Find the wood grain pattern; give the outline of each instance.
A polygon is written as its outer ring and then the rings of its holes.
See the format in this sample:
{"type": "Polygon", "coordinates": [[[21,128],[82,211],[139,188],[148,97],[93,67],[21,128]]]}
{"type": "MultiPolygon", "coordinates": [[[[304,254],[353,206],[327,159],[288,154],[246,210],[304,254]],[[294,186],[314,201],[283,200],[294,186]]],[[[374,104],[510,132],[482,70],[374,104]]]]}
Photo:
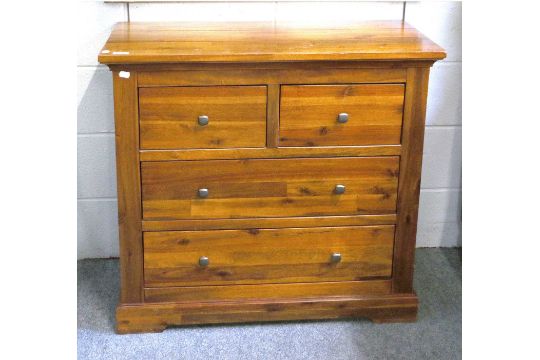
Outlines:
{"type": "Polygon", "coordinates": [[[207,301],[212,298],[212,301],[235,300],[264,299],[295,298],[301,298],[321,296],[380,295],[387,295],[391,293],[391,280],[368,280],[366,281],[346,281],[332,282],[298,283],[267,284],[247,285],[205,286],[168,287],[152,288],[145,288],[145,302],[171,302],[194,301],[207,301]]]}
{"type": "Polygon", "coordinates": [[[174,162],[145,162],[141,164],[143,208],[143,219],[231,218],[336,215],[395,213],[399,157],[374,157],[372,158],[327,158],[231,160],[196,161],[174,162]],[[208,188],[210,195],[204,199],[198,198],[197,193],[198,188],[208,188]],[[342,184],[346,186],[346,193],[339,195],[334,193],[335,184],[342,184]]]}
{"type": "Polygon", "coordinates": [[[408,322],[416,320],[418,308],[418,299],[415,294],[392,294],[390,295],[331,297],[297,298],[289,299],[232,301],[167,303],[119,306],[116,311],[117,325],[116,329],[118,333],[153,332],[159,332],[171,325],[182,325],[273,321],[282,321],[320,319],[354,318],[363,317],[368,318],[375,322],[408,322]]]}
{"type": "Polygon", "coordinates": [[[429,66],[446,55],[443,50],[408,24],[397,21],[374,21],[351,24],[317,24],[308,27],[281,23],[117,23],[98,60],[113,70],[114,82],[120,242],[120,304],[117,309],[117,332],[162,331],[166,326],[173,325],[367,317],[376,322],[415,321],[419,302],[413,291],[413,269],[429,66]],[[198,115],[210,115],[210,125],[201,129],[197,124],[198,115]],[[337,126],[337,113],[349,112],[349,123],[337,126]],[[338,264],[330,261],[331,252],[341,252],[343,259],[338,264]],[[208,268],[197,265],[200,255],[211,258],[208,268]],[[199,187],[211,190],[207,198],[196,197],[199,187]],[[333,189],[338,183],[346,186],[345,194],[337,195],[333,189]],[[132,72],[128,78],[118,78],[119,71],[132,72]]]}
{"type": "Polygon", "coordinates": [[[137,73],[131,73],[129,78],[120,78],[118,72],[113,72],[115,126],[118,205],[119,238],[120,244],[120,281],[121,285],[120,298],[120,303],[138,303],[143,301],[143,255],[141,225],[140,219],[142,218],[138,144],[139,140],[137,91],[137,73]]]}
{"type": "MultiPolygon", "coordinates": [[[[361,77],[361,83],[400,83],[406,81],[406,69],[414,67],[431,67],[436,60],[430,59],[422,60],[387,60],[383,61],[371,60],[334,60],[279,62],[213,62],[209,63],[191,62],[161,63],[127,64],[107,64],[112,71],[123,70],[136,71],[139,75],[138,86],[179,86],[179,84],[148,84],[146,79],[155,75],[162,81],[166,81],[166,74],[171,74],[175,81],[181,81],[181,73],[189,77],[188,72],[199,71],[210,73],[222,72],[225,82],[231,71],[239,70],[246,71],[258,70],[258,76],[263,76],[262,73],[267,72],[275,75],[274,70],[285,70],[284,74],[292,77],[297,71],[301,74],[309,74],[313,76],[322,73],[317,84],[326,83],[358,83],[358,78],[354,80],[344,81],[336,74],[342,74],[347,77],[348,72],[342,73],[342,70],[359,71],[357,73],[372,77],[370,82],[366,81],[361,77]],[[329,81],[330,78],[336,78],[336,81],[329,81]]],[[[310,77],[303,80],[294,84],[312,84],[310,77]]],[[[250,75],[243,77],[249,83],[250,75]]],[[[232,85],[223,83],[211,84],[212,85],[232,85]]],[[[236,75],[242,76],[240,71],[236,75]]]]}
{"type": "Polygon", "coordinates": [[[99,56],[99,62],[109,64],[150,63],[247,61],[248,62],[273,61],[328,60],[396,60],[441,59],[446,56],[443,50],[408,24],[396,20],[362,22],[340,26],[335,23],[318,23],[316,28],[300,27],[296,24],[251,23],[209,23],[197,25],[190,23],[160,23],[136,22],[116,24],[110,37],[99,56]]]}
{"type": "Polygon", "coordinates": [[[276,148],[278,144],[279,114],[280,91],[280,87],[277,83],[268,85],[268,90],[267,121],[267,137],[266,146],[269,148],[276,148]]]}
{"type": "Polygon", "coordinates": [[[268,229],[157,232],[144,232],[144,263],[145,285],[153,287],[240,284],[309,282],[357,280],[369,277],[387,277],[391,276],[394,230],[393,224],[383,226],[316,228],[268,229]],[[210,258],[210,266],[200,268],[198,261],[201,256],[210,258]],[[341,253],[343,259],[338,263],[332,263],[330,257],[333,252],[341,253]]]}
{"type": "Polygon", "coordinates": [[[139,89],[140,140],[142,149],[215,148],[248,147],[264,147],[266,143],[266,86],[217,86],[215,87],[181,87],[143,88],[139,89]],[[198,124],[198,115],[205,115],[209,117],[209,125],[202,126],[198,124]]]}
{"type": "Polygon", "coordinates": [[[261,149],[251,148],[229,149],[208,149],[202,150],[198,149],[176,150],[140,150],[140,156],[141,161],[160,161],[183,160],[204,160],[239,159],[256,159],[289,158],[316,157],[350,157],[373,156],[388,156],[401,154],[401,145],[383,145],[381,146],[350,146],[328,147],[303,147],[267,148],[261,149]]]}
{"type": "Polygon", "coordinates": [[[421,69],[408,69],[407,91],[404,115],[403,138],[402,142],[404,151],[400,161],[400,174],[398,196],[398,222],[396,230],[396,239],[394,257],[393,291],[397,293],[413,292],[414,257],[419,203],[424,138],[425,118],[427,99],[427,90],[429,78],[429,68],[421,69]]]}
{"type": "Polygon", "coordinates": [[[384,64],[374,69],[365,63],[357,64],[349,64],[347,69],[342,63],[320,63],[315,67],[311,65],[307,67],[301,63],[282,64],[264,63],[255,68],[242,64],[229,63],[220,65],[221,68],[198,69],[178,70],[171,66],[167,67],[154,65],[141,70],[139,86],[144,87],[179,86],[247,85],[274,84],[321,84],[328,83],[332,84],[349,83],[402,83],[406,81],[406,69],[400,68],[395,64],[384,64]]]}
{"type": "Polygon", "coordinates": [[[279,228],[294,227],[342,226],[369,225],[384,225],[396,223],[396,214],[380,214],[378,215],[331,216],[293,217],[261,218],[218,219],[191,219],[162,221],[148,220],[143,220],[142,225],[142,231],[148,231],[187,230],[206,230],[229,229],[279,228]]]}
{"type": "Polygon", "coordinates": [[[404,93],[404,84],[374,84],[354,85],[341,85],[282,86],[281,90],[279,146],[320,146],[353,145],[374,145],[399,144],[401,139],[401,133],[404,93]],[[350,116],[346,123],[338,123],[337,118],[339,113],[346,113],[350,116]]]}

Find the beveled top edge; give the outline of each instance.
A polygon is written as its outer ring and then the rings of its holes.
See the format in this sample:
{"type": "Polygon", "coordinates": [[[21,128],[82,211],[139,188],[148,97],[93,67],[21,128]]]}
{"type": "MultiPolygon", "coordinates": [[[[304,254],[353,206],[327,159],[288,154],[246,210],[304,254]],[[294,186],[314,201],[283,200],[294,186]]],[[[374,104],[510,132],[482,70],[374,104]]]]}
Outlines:
{"type": "Polygon", "coordinates": [[[307,61],[366,60],[439,60],[446,57],[445,51],[410,25],[396,20],[387,21],[367,21],[351,23],[335,23],[315,24],[292,22],[275,24],[271,22],[215,22],[211,23],[193,22],[145,22],[117,23],[98,57],[99,62],[105,64],[137,64],[160,63],[205,62],[284,62],[307,61]]]}

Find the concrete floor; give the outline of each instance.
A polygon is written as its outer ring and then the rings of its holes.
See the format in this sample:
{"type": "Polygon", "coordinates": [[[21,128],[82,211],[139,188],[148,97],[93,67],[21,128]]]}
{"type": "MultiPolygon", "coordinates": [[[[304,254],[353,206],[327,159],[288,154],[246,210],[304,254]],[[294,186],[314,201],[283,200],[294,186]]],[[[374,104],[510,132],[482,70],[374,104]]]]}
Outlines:
{"type": "Polygon", "coordinates": [[[118,259],[100,259],[82,260],[78,262],[78,359],[273,359],[434,359],[461,359],[461,300],[461,249],[441,249],[418,249],[416,259],[415,287],[420,300],[419,321],[409,324],[374,324],[367,320],[313,321],[167,328],[163,333],[151,334],[116,335],[114,331],[114,312],[118,296],[118,259]]]}

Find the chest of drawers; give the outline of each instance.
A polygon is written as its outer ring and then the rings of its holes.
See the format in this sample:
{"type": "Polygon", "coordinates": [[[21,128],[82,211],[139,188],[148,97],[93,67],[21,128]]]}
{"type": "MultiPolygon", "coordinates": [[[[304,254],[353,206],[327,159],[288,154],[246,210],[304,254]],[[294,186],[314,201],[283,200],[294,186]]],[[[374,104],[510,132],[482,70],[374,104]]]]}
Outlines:
{"type": "Polygon", "coordinates": [[[116,316],[118,333],[161,331],[168,325],[362,317],[378,322],[415,321],[419,302],[413,290],[413,270],[425,113],[429,70],[434,61],[444,58],[444,51],[409,25],[393,20],[314,28],[258,23],[216,24],[118,23],[99,56],[100,62],[108,65],[113,72],[120,243],[121,292],[116,316]]]}

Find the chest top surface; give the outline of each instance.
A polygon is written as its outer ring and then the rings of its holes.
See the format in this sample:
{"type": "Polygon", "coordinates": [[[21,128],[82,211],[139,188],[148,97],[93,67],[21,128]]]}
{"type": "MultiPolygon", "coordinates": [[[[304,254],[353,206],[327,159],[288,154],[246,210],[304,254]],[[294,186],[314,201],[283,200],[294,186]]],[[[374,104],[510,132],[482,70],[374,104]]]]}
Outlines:
{"type": "Polygon", "coordinates": [[[334,23],[330,24],[302,25],[295,23],[276,24],[272,22],[204,23],[199,22],[167,23],[141,22],[117,23],[99,55],[99,62],[106,64],[134,64],[157,63],[202,62],[267,62],[357,60],[440,60],[446,56],[444,50],[407,23],[396,21],[371,21],[341,24],[334,23]]]}

